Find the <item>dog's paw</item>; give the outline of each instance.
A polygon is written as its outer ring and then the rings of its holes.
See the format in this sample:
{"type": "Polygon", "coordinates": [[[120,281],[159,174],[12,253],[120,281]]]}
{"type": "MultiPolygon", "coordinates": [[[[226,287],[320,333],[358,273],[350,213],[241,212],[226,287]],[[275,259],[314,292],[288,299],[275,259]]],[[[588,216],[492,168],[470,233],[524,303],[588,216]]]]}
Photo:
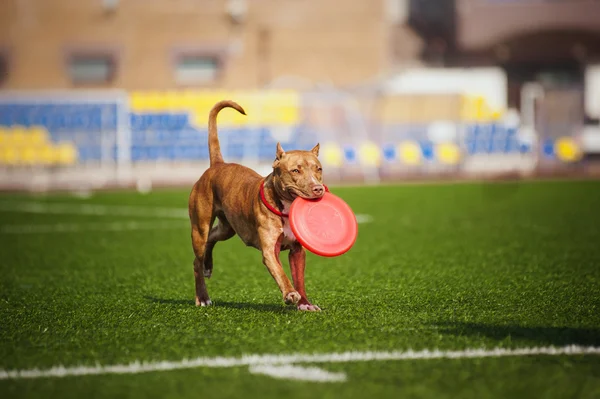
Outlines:
{"type": "Polygon", "coordinates": [[[299,293],[295,291],[294,291],[287,293],[284,297],[284,302],[287,304],[297,304],[301,299],[301,297],[299,293]]]}
{"type": "Polygon", "coordinates": [[[210,279],[212,275],[212,269],[207,269],[205,268],[203,272],[205,278],[210,279]]]}
{"type": "Polygon", "coordinates": [[[210,306],[212,305],[212,301],[209,298],[201,300],[202,299],[196,298],[196,306],[200,306],[205,307],[210,306]]]}
{"type": "Polygon", "coordinates": [[[305,303],[297,305],[298,310],[303,311],[311,311],[316,312],[321,311],[320,307],[316,306],[318,305],[313,305],[309,303],[305,303]]]}

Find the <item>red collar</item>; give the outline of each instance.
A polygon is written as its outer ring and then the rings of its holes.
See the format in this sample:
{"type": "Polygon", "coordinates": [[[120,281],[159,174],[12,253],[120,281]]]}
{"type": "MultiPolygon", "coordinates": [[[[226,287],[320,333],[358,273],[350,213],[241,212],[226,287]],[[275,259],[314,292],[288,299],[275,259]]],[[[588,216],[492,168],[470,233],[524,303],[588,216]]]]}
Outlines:
{"type": "MultiPolygon", "coordinates": [[[[264,179],[261,183],[260,188],[260,196],[263,203],[270,211],[278,216],[283,217],[289,217],[289,214],[287,214],[283,213],[276,208],[267,202],[264,191],[264,179]]],[[[325,191],[329,192],[328,186],[324,185],[325,191]]]]}
{"type": "Polygon", "coordinates": [[[260,189],[260,193],[261,199],[263,203],[270,211],[278,216],[283,217],[288,217],[289,215],[283,213],[276,208],[267,202],[264,192],[264,179],[261,183],[260,189]]]}

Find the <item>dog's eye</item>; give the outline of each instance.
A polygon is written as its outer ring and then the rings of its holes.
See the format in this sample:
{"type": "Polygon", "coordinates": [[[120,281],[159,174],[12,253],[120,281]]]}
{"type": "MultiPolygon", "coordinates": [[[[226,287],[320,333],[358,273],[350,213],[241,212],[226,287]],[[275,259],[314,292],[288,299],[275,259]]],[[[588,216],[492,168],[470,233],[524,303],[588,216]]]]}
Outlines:
{"type": "Polygon", "coordinates": [[[292,170],[292,173],[300,173],[300,170],[299,169],[296,169],[292,170]]]}
{"type": "Polygon", "coordinates": [[[317,169],[320,173],[322,170],[322,168],[320,167],[317,169]]]}

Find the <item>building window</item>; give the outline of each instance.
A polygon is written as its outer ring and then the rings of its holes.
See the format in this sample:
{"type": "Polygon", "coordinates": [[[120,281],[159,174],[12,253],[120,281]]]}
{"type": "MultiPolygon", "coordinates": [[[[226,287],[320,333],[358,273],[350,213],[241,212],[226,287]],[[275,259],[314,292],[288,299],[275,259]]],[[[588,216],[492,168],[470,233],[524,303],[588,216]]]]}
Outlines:
{"type": "Polygon", "coordinates": [[[203,85],[215,82],[219,76],[222,64],[221,58],[214,54],[181,53],[176,56],[175,63],[175,79],[177,84],[184,85],[203,85]]]}
{"type": "Polygon", "coordinates": [[[101,52],[96,53],[92,52],[85,53],[79,52],[69,53],[67,66],[69,76],[72,82],[77,85],[101,85],[110,83],[114,79],[116,68],[116,63],[115,56],[109,53],[101,52]]]}

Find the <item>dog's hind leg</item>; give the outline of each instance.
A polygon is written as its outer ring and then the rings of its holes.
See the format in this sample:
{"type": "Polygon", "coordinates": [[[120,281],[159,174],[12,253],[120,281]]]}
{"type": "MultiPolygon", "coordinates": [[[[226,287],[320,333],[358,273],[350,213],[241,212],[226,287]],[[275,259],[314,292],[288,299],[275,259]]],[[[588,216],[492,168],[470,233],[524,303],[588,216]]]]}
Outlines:
{"type": "Polygon", "coordinates": [[[207,279],[211,277],[213,268],[213,249],[217,242],[227,240],[231,238],[235,235],[235,232],[225,217],[218,216],[219,221],[218,224],[211,229],[208,236],[204,258],[204,275],[207,279]]]}
{"type": "Polygon", "coordinates": [[[208,218],[200,216],[197,222],[192,225],[192,244],[194,252],[196,256],[194,263],[195,289],[196,293],[195,298],[196,306],[208,306],[212,304],[207,291],[204,274],[204,257],[207,245],[207,240],[214,217],[209,214],[208,218]]]}

